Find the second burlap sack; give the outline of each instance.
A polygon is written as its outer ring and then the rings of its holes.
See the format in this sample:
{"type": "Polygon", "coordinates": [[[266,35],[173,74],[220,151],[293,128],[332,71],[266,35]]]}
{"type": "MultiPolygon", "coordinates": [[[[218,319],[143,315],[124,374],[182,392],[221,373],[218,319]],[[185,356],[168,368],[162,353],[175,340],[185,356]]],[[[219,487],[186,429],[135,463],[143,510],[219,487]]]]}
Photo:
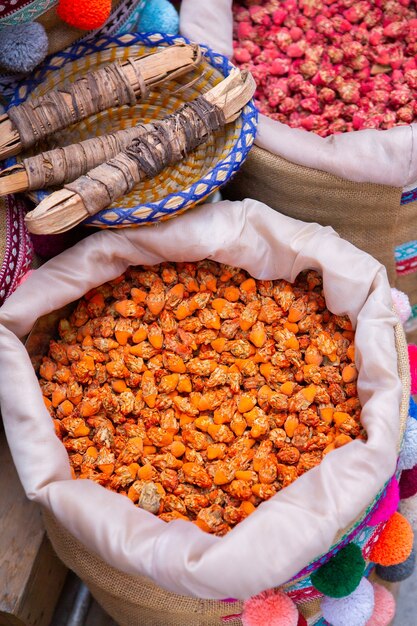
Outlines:
{"type": "MultiPolygon", "coordinates": [[[[417,124],[396,127],[387,131],[364,130],[321,138],[313,133],[291,128],[260,114],[255,145],[244,165],[224,191],[224,197],[234,200],[241,200],[248,197],[256,199],[290,217],[331,226],[342,236],[369,253],[386,266],[391,286],[407,293],[414,308],[415,319],[410,321],[408,339],[417,342],[417,201],[409,202],[411,190],[417,187],[417,124]],[[397,259],[408,243],[411,250],[406,269],[397,259]]],[[[181,5],[180,32],[195,41],[205,43],[231,58],[233,50],[232,0],[208,0],[197,8],[193,0],[183,0],[181,5]]]]}

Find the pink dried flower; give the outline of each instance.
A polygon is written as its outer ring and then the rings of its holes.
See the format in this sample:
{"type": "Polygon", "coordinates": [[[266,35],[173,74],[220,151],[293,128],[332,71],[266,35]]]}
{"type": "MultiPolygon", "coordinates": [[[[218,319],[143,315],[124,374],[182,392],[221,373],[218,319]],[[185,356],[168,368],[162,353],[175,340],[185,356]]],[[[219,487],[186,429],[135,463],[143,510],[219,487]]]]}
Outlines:
{"type": "Polygon", "coordinates": [[[363,54],[359,54],[358,56],[348,61],[347,62],[348,66],[354,70],[357,71],[364,70],[364,69],[369,67],[370,63],[367,57],[363,54]]]}
{"type": "Polygon", "coordinates": [[[329,58],[332,63],[337,64],[341,63],[343,59],[343,52],[340,47],[330,46],[327,49],[327,53],[329,58]]]}
{"type": "Polygon", "coordinates": [[[387,104],[390,99],[390,92],[387,90],[375,89],[377,90],[370,91],[368,94],[369,99],[374,103],[380,103],[387,104]]]}
{"type": "Polygon", "coordinates": [[[363,19],[363,23],[369,28],[372,28],[377,25],[380,21],[383,14],[382,13],[381,9],[377,7],[374,7],[374,8],[367,12],[363,19]]]}
{"type": "Polygon", "coordinates": [[[358,22],[364,17],[358,9],[358,5],[354,5],[348,9],[344,11],[343,10],[343,15],[350,23],[354,23],[358,22]]]}
{"type": "Polygon", "coordinates": [[[301,123],[302,117],[299,112],[295,111],[296,112],[291,113],[288,119],[289,126],[293,128],[299,128],[301,127],[301,123]]]}
{"type": "Polygon", "coordinates": [[[299,58],[303,56],[307,47],[306,42],[304,41],[300,41],[296,43],[292,43],[287,47],[286,52],[287,56],[291,58],[299,58]]]}
{"type": "Polygon", "coordinates": [[[240,5],[236,4],[233,5],[234,21],[237,22],[246,21],[250,21],[250,15],[248,9],[240,5]]]}
{"type": "Polygon", "coordinates": [[[257,5],[249,6],[249,13],[252,20],[255,24],[262,24],[266,26],[270,24],[271,20],[266,8],[262,6],[257,5]]]}
{"type": "Polygon", "coordinates": [[[332,134],[339,134],[347,131],[347,123],[344,119],[340,118],[338,118],[329,124],[329,133],[332,134]]]}
{"type": "Polygon", "coordinates": [[[301,124],[300,122],[301,127],[308,131],[312,131],[316,129],[318,126],[320,121],[318,116],[316,115],[308,115],[306,116],[301,118],[301,124]]]}
{"type": "Polygon", "coordinates": [[[395,125],[409,123],[417,117],[417,9],[407,0],[244,0],[244,6],[234,4],[234,61],[252,71],[257,84],[256,99],[260,110],[273,118],[293,126],[315,132],[321,136],[365,128],[390,128],[395,125]]]}
{"type": "Polygon", "coordinates": [[[339,101],[336,101],[333,103],[325,105],[322,115],[324,119],[331,121],[339,117],[341,114],[343,107],[343,102],[339,101]]]}
{"type": "Polygon", "coordinates": [[[412,99],[412,94],[408,86],[404,84],[403,86],[399,88],[392,91],[390,95],[390,104],[395,107],[400,107],[408,103],[412,99]]]}
{"type": "Polygon", "coordinates": [[[290,59],[284,58],[277,58],[270,64],[270,70],[271,74],[275,76],[279,76],[287,74],[290,68],[291,63],[290,59]]]}
{"type": "Polygon", "coordinates": [[[375,27],[371,32],[369,38],[369,42],[371,46],[377,47],[382,42],[383,38],[383,29],[380,27],[375,27]]]}
{"type": "Polygon", "coordinates": [[[318,66],[315,62],[311,61],[304,61],[300,66],[300,71],[305,78],[310,78],[314,76],[317,72],[318,68],[318,66]]]}
{"type": "Polygon", "coordinates": [[[353,129],[355,130],[359,130],[363,128],[366,118],[366,116],[364,112],[359,112],[355,114],[354,114],[352,118],[353,129]]]}
{"type": "Polygon", "coordinates": [[[394,38],[400,38],[406,33],[407,29],[407,23],[404,21],[394,21],[389,24],[384,28],[383,33],[385,37],[394,38]]]}
{"type": "Polygon", "coordinates": [[[272,20],[274,24],[278,26],[282,25],[284,21],[287,16],[287,11],[281,8],[280,8],[276,10],[275,10],[272,15],[272,20]]]}
{"type": "Polygon", "coordinates": [[[251,39],[255,39],[256,35],[256,31],[255,29],[250,22],[242,21],[243,22],[239,22],[237,29],[237,35],[239,40],[251,39]]]}
{"type": "Polygon", "coordinates": [[[403,122],[408,123],[412,123],[414,116],[413,106],[409,104],[406,104],[406,105],[399,108],[396,113],[397,113],[397,119],[403,122]]]}
{"type": "Polygon", "coordinates": [[[280,102],[279,108],[280,112],[286,115],[290,114],[291,113],[295,110],[297,106],[297,102],[294,98],[290,97],[285,97],[281,103],[280,102]]]}
{"type": "Polygon", "coordinates": [[[350,22],[346,19],[340,15],[336,15],[333,20],[333,24],[334,28],[337,32],[344,33],[348,33],[350,30],[352,26],[350,22]]]}
{"type": "Polygon", "coordinates": [[[363,128],[370,129],[378,129],[380,126],[383,120],[384,116],[383,114],[376,114],[378,115],[373,115],[368,117],[365,121],[363,127],[363,128]]]}
{"type": "Polygon", "coordinates": [[[311,29],[307,29],[305,33],[305,37],[306,41],[310,44],[314,44],[315,43],[319,40],[319,36],[317,32],[317,31],[314,30],[310,28],[311,29]]]}
{"type": "Polygon", "coordinates": [[[412,89],[417,89],[417,69],[409,69],[405,74],[405,80],[408,86],[412,89]]]}
{"type": "Polygon", "coordinates": [[[324,50],[324,46],[322,45],[314,45],[312,46],[307,48],[305,52],[305,56],[306,60],[312,61],[318,63],[319,63],[323,56],[324,50]]]}
{"type": "Polygon", "coordinates": [[[237,63],[247,63],[251,60],[251,56],[250,51],[244,48],[236,48],[234,51],[234,57],[237,63]]]}
{"type": "Polygon", "coordinates": [[[300,87],[304,83],[304,79],[302,75],[297,73],[296,73],[288,77],[287,83],[289,88],[289,89],[295,92],[299,91],[300,87]]]}
{"type": "Polygon", "coordinates": [[[297,26],[294,26],[290,28],[290,35],[294,43],[300,40],[303,36],[303,30],[297,26]]]}
{"type": "Polygon", "coordinates": [[[405,80],[403,71],[399,69],[394,69],[391,75],[391,79],[393,84],[400,83],[404,83],[404,79],[405,80]]]}
{"type": "Polygon", "coordinates": [[[334,102],[335,98],[336,98],[336,94],[334,90],[326,87],[323,87],[320,91],[318,95],[320,101],[326,104],[334,102]]]}
{"type": "Polygon", "coordinates": [[[299,91],[304,98],[317,98],[317,92],[315,87],[310,82],[306,81],[305,81],[299,86],[299,91]]]}
{"type": "Polygon", "coordinates": [[[393,127],[397,124],[396,112],[392,111],[389,110],[384,113],[383,119],[381,123],[381,128],[385,130],[386,130],[393,127]]]}
{"type": "Polygon", "coordinates": [[[342,43],[341,48],[343,52],[345,59],[349,59],[357,57],[362,51],[363,49],[362,45],[359,42],[355,41],[348,41],[342,43]]]}
{"type": "Polygon", "coordinates": [[[276,43],[279,48],[283,51],[286,52],[288,47],[292,42],[292,40],[288,30],[284,26],[276,35],[276,43]]]}
{"type": "Polygon", "coordinates": [[[299,7],[306,17],[314,17],[322,11],[323,7],[323,3],[319,0],[299,0],[299,7]]]}
{"type": "Polygon", "coordinates": [[[301,100],[300,105],[303,109],[312,112],[310,113],[318,114],[321,112],[321,108],[319,103],[317,99],[313,98],[309,97],[311,98],[305,98],[301,100]]]}
{"type": "Polygon", "coordinates": [[[319,15],[315,18],[314,22],[317,32],[318,32],[330,37],[334,33],[334,29],[332,21],[323,15],[319,15]]]}

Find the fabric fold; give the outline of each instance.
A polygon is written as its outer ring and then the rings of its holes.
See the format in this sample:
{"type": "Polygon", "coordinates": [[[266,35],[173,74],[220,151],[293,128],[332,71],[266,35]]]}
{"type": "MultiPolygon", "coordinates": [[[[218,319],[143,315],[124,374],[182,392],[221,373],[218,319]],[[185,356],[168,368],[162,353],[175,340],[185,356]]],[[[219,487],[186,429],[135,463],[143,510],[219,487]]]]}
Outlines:
{"type": "MultiPolygon", "coordinates": [[[[417,130],[417,124],[398,126],[388,130],[375,130],[371,129],[339,134],[323,138],[311,132],[293,128],[260,114],[255,144],[268,151],[296,164],[324,171],[354,182],[366,182],[404,188],[417,181],[417,162],[415,137],[417,130]]],[[[231,58],[233,54],[233,21],[231,0],[207,0],[200,5],[197,12],[194,0],[182,0],[180,14],[180,32],[191,40],[205,44],[231,58]]]]}
{"type": "Polygon", "coordinates": [[[290,219],[249,198],[241,203],[223,202],[201,206],[176,219],[148,227],[95,233],[32,273],[0,310],[0,402],[7,437],[22,484],[28,496],[53,512],[54,516],[85,546],[122,571],[144,575],[171,592],[203,598],[246,598],[268,588],[283,584],[332,546],[338,533],[353,522],[370,503],[395,470],[400,417],[401,383],[398,374],[394,335],[395,317],[385,269],[374,259],[340,238],[331,228],[290,219]],[[194,524],[179,520],[168,524],[133,505],[127,498],[86,480],[72,481],[66,450],[56,436],[27,352],[18,338],[27,333],[39,317],[81,297],[88,290],[120,275],[128,265],[152,265],[164,260],[193,261],[205,258],[242,267],[256,278],[293,280],[301,270],[313,268],[322,273],[327,306],[337,315],[348,314],[356,329],[359,398],[363,404],[362,421],[368,432],[367,442],[357,440],[328,454],[321,463],[267,501],[223,538],[206,534],[194,524]]]}

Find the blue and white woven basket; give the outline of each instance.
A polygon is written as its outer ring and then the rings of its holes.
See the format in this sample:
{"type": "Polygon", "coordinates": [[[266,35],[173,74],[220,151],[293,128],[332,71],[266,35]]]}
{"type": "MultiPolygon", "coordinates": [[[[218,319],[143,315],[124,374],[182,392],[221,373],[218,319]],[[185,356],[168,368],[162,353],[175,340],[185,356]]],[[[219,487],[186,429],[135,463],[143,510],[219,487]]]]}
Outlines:
{"type": "MultiPolygon", "coordinates": [[[[214,134],[210,139],[175,166],[168,167],[158,176],[137,185],[131,193],[123,197],[109,208],[86,220],[86,224],[98,227],[118,227],[137,226],[171,218],[201,202],[232,177],[243,163],[254,141],[257,122],[257,113],[254,103],[250,101],[236,120],[214,134]]],[[[146,101],[135,104],[106,110],[56,134],[48,144],[49,148],[78,142],[94,136],[133,126],[139,121],[147,122],[164,117],[174,112],[185,102],[189,101],[206,92],[228,75],[233,66],[227,58],[202,45],[203,59],[198,68],[180,78],[164,83],[163,87],[150,93],[146,101]]],[[[32,76],[24,81],[15,92],[10,106],[19,104],[31,96],[41,96],[51,89],[61,86],[67,81],[74,81],[87,71],[92,71],[110,62],[144,54],[157,47],[189,42],[182,37],[157,34],[136,34],[108,37],[91,42],[80,42],[48,59],[32,76]]],[[[31,197],[37,204],[50,191],[33,192],[31,197]]]]}

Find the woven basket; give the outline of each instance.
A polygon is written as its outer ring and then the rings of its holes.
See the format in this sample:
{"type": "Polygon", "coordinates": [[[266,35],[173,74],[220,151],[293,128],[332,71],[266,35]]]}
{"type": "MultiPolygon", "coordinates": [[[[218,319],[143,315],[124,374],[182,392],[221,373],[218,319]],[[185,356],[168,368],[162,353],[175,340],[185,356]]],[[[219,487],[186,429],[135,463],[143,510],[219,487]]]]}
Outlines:
{"type": "MultiPolygon", "coordinates": [[[[102,227],[124,227],[149,223],[171,218],[199,203],[230,179],[243,163],[254,140],[256,130],[257,114],[254,104],[249,102],[238,119],[213,135],[208,141],[194,151],[178,165],[165,168],[160,175],[137,185],[134,190],[107,209],[86,220],[87,225],[102,227]]],[[[48,147],[71,144],[99,135],[135,125],[138,121],[147,122],[164,117],[174,112],[185,102],[192,100],[220,82],[230,71],[232,67],[227,58],[202,46],[204,59],[197,69],[178,79],[167,82],[159,91],[152,91],[146,101],[131,107],[126,106],[106,110],[60,132],[48,143],[48,147]]],[[[29,95],[40,96],[68,80],[72,82],[88,71],[95,70],[107,63],[117,60],[124,60],[133,55],[139,56],[153,50],[158,46],[187,42],[184,38],[155,34],[148,35],[128,34],[114,38],[105,38],[90,42],[83,42],[53,56],[29,79],[22,83],[11,101],[11,106],[23,102],[29,95]]],[[[35,202],[39,202],[49,192],[41,191],[30,195],[35,202]]]]}
{"type": "MultiPolygon", "coordinates": [[[[128,575],[112,567],[97,555],[91,552],[54,518],[50,511],[44,510],[44,519],[48,535],[59,558],[85,582],[95,598],[120,626],[218,626],[225,623],[235,626],[241,625],[240,614],[243,606],[241,601],[229,602],[197,599],[165,591],[143,576],[128,575]]],[[[366,576],[373,574],[373,565],[367,558],[373,545],[378,539],[384,524],[375,527],[366,525],[370,516],[385,492],[385,487],[352,524],[337,536],[330,550],[306,567],[281,588],[297,605],[300,611],[308,621],[309,626],[315,625],[325,626],[327,622],[321,617],[320,606],[321,595],[311,584],[311,574],[327,561],[344,546],[351,542],[356,543],[361,549],[367,564],[366,576]]],[[[398,369],[403,391],[400,410],[401,422],[398,450],[400,449],[408,415],[410,378],[406,339],[401,324],[395,326],[395,336],[398,359],[398,369]]],[[[33,363],[37,363],[40,355],[45,353],[61,313],[57,311],[38,320],[31,334],[31,339],[27,346],[33,363]]]]}

